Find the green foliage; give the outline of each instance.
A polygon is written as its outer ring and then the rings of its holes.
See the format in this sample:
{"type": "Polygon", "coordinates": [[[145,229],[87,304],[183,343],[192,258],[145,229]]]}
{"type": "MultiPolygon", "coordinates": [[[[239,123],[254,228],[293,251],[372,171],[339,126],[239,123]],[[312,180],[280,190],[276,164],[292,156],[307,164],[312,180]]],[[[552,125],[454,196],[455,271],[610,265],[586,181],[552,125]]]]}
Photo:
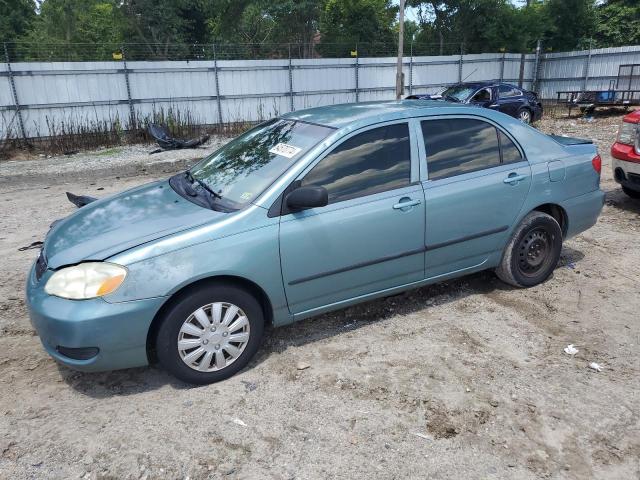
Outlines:
{"type": "MultiPolygon", "coordinates": [[[[12,54],[22,59],[109,59],[126,42],[126,58],[212,58],[212,42],[218,45],[221,58],[278,58],[287,56],[290,48],[294,56],[311,57],[319,54],[329,56],[349,56],[358,47],[359,55],[393,55],[399,29],[397,0],[36,0],[0,0],[0,40],[28,42],[12,48],[12,54]],[[83,47],[75,44],[96,44],[83,47]]],[[[414,54],[450,54],[495,51],[532,52],[538,39],[543,39],[545,50],[569,50],[591,45],[601,47],[640,43],[640,2],[636,0],[532,0],[516,2],[508,0],[406,0],[418,13],[418,22],[405,21],[405,45],[408,53],[413,42],[414,54]]]]}
{"type": "Polygon", "coordinates": [[[320,17],[320,30],[322,34],[322,43],[327,45],[325,50],[329,49],[339,55],[348,56],[351,50],[355,49],[357,44],[373,44],[388,45],[394,42],[393,28],[398,8],[392,5],[390,0],[327,0],[320,17]]]}
{"type": "Polygon", "coordinates": [[[30,28],[32,23],[35,18],[35,4],[33,0],[0,0],[0,41],[10,41],[15,40],[25,34],[30,28]]]}
{"type": "Polygon", "coordinates": [[[547,29],[545,33],[546,47],[558,51],[565,51],[580,48],[588,47],[590,40],[595,34],[596,20],[595,0],[549,0],[545,5],[547,21],[547,29]]]}
{"type": "Polygon", "coordinates": [[[32,23],[32,28],[22,37],[31,45],[28,53],[34,58],[43,58],[50,52],[57,57],[64,49],[65,57],[70,60],[85,60],[110,58],[113,52],[123,40],[122,30],[123,26],[122,13],[116,0],[47,0],[41,4],[41,11],[32,23]],[[98,44],[90,48],[63,48],[66,44],[98,44]],[[52,48],[49,44],[60,45],[56,48],[52,48]]]}
{"type": "Polygon", "coordinates": [[[640,44],[640,2],[637,0],[610,0],[597,7],[598,24],[596,30],[596,38],[599,46],[611,46],[634,45],[640,44]]]}

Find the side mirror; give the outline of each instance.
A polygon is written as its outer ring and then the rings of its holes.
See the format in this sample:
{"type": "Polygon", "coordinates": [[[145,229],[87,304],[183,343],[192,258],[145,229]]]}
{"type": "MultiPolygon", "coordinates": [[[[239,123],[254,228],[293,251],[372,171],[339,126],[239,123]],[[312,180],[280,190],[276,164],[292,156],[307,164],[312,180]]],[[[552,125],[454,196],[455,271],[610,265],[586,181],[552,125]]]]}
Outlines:
{"type": "Polygon", "coordinates": [[[287,207],[291,210],[296,211],[313,208],[325,206],[328,204],[328,192],[324,187],[314,186],[302,186],[289,193],[285,199],[287,207]]]}

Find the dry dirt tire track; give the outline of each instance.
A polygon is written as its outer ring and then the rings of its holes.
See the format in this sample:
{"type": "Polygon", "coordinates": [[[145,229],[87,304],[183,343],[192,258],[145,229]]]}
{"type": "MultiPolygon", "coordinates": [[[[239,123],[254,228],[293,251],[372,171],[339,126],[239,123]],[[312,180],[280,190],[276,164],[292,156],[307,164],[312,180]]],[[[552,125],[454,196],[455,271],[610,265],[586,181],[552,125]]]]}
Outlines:
{"type": "MultiPolygon", "coordinates": [[[[613,141],[619,118],[603,118],[590,123],[580,120],[542,122],[540,128],[577,136],[596,137],[603,155],[603,187],[607,192],[607,203],[597,226],[565,244],[559,266],[547,283],[525,291],[503,285],[490,271],[380,300],[266,333],[265,344],[249,367],[232,379],[208,387],[190,388],[153,367],[95,374],[80,374],[58,366],[44,353],[27,319],[23,298],[25,274],[37,251],[18,252],[17,248],[42,238],[50,222],[73,211],[63,196],[65,191],[103,196],[168,174],[159,172],[137,177],[86,170],[56,181],[56,159],[41,160],[38,183],[13,182],[5,164],[0,162],[0,380],[0,478],[275,478],[375,478],[632,479],[640,476],[640,294],[640,203],[627,198],[611,179],[608,145],[613,141]],[[561,351],[569,343],[575,343],[580,352],[572,359],[561,351]],[[592,360],[605,368],[600,374],[586,368],[592,360]],[[298,362],[311,364],[307,369],[297,370],[298,362]]],[[[19,164],[10,168],[19,176],[19,164]]]]}

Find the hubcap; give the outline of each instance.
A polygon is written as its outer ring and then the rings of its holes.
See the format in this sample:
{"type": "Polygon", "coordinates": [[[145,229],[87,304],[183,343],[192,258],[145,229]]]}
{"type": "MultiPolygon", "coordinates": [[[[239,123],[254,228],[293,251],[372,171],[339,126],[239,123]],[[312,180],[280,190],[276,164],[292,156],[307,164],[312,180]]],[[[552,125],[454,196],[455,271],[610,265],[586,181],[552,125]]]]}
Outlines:
{"type": "Polygon", "coordinates": [[[524,110],[520,113],[519,117],[521,121],[525,123],[529,123],[530,121],[530,115],[529,111],[525,110],[524,110]]]}
{"type": "Polygon", "coordinates": [[[534,276],[544,268],[550,258],[551,248],[551,237],[548,232],[542,229],[536,229],[531,231],[520,241],[518,249],[518,266],[521,273],[527,276],[534,276]]]}
{"type": "Polygon", "coordinates": [[[225,302],[219,302],[206,305],[193,312],[183,323],[178,334],[177,346],[180,357],[184,363],[194,370],[205,372],[218,371],[232,364],[243,352],[248,342],[250,335],[250,324],[244,312],[238,306],[225,302]]]}

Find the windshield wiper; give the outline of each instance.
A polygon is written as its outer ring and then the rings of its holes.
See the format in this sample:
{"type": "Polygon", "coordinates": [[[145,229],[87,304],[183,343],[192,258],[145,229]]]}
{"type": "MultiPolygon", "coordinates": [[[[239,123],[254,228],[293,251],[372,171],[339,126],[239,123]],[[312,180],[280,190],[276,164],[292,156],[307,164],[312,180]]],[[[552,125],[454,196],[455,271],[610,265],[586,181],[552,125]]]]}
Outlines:
{"type": "Polygon", "coordinates": [[[191,174],[190,170],[186,170],[185,173],[186,178],[189,180],[191,184],[196,183],[199,185],[210,194],[215,198],[221,199],[224,197],[218,193],[213,190],[207,185],[202,181],[196,178],[191,174]]]}

